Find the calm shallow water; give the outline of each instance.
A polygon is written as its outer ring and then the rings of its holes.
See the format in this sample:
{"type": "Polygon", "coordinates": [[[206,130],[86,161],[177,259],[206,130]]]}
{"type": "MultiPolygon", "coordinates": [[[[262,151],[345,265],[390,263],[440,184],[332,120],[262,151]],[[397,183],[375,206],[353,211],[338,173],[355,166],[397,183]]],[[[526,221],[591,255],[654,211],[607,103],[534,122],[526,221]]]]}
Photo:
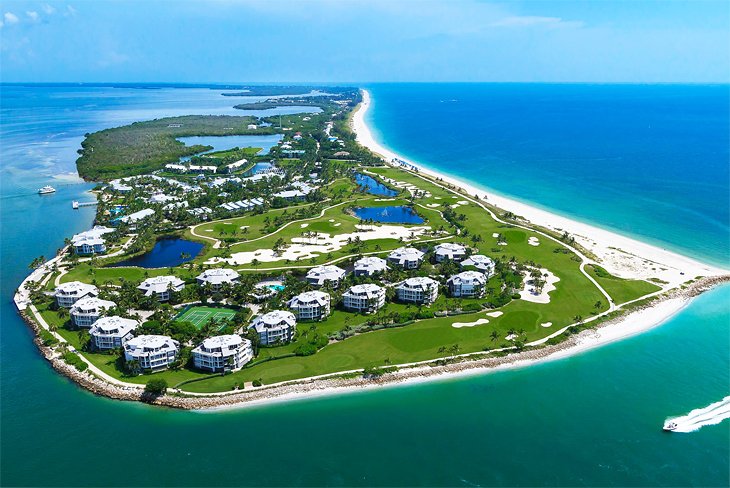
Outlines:
{"type": "MultiPolygon", "coordinates": [[[[38,254],[52,255],[66,237],[91,227],[94,208],[70,209],[70,201],[83,199],[90,184],[62,185],[51,176],[71,170],[83,132],[173,113],[202,113],[220,96],[212,90],[127,90],[66,87],[27,89],[9,101],[3,88],[0,156],[0,321],[1,437],[0,477],[3,485],[122,485],[298,485],[663,486],[729,486],[730,428],[728,422],[685,435],[663,434],[659,428],[666,417],[685,413],[727,397],[730,381],[729,286],[704,295],[666,324],[647,333],[574,357],[533,367],[454,380],[208,414],[167,410],[97,398],[56,374],[39,355],[30,333],[10,303],[13,291],[28,271],[26,265],[38,254]],[[32,190],[50,182],[59,189],[56,194],[40,199],[32,190]],[[146,440],[165,440],[148,449],[146,440]]],[[[456,142],[464,140],[435,112],[439,127],[456,142]]],[[[375,100],[379,111],[389,109],[386,101],[375,100]]],[[[419,142],[421,150],[437,150],[426,141],[419,142]]],[[[482,153],[477,139],[471,141],[474,154],[482,153]]],[[[703,189],[688,178],[687,184],[699,193],[703,189]]],[[[558,166],[555,177],[569,178],[558,166]]],[[[577,191],[571,195],[577,201],[586,197],[577,191]]],[[[524,191],[515,180],[513,192],[524,191]]],[[[620,148],[621,137],[610,143],[620,148]]]]}
{"type": "Polygon", "coordinates": [[[192,260],[202,251],[204,245],[200,243],[183,239],[175,238],[159,239],[150,251],[144,254],[110,265],[108,267],[129,267],[133,266],[145,268],[154,268],[173,267],[192,260]]]}
{"type": "MultiPolygon", "coordinates": [[[[188,146],[197,145],[213,146],[213,149],[196,154],[199,155],[205,154],[210,152],[223,151],[235,148],[258,147],[262,149],[257,155],[266,155],[272,147],[276,146],[283,136],[279,134],[272,135],[242,135],[220,136],[194,136],[177,138],[188,146]]],[[[191,157],[182,157],[180,161],[188,161],[191,157]]]]}
{"type": "Polygon", "coordinates": [[[359,173],[355,173],[355,181],[358,185],[360,187],[365,189],[367,193],[380,196],[391,197],[397,196],[398,192],[387,187],[387,186],[370,176],[359,173]]]}
{"type": "Polygon", "coordinates": [[[416,224],[422,224],[424,220],[417,212],[410,207],[404,206],[388,206],[386,207],[359,207],[353,208],[353,213],[360,219],[368,221],[387,223],[416,224]]]}

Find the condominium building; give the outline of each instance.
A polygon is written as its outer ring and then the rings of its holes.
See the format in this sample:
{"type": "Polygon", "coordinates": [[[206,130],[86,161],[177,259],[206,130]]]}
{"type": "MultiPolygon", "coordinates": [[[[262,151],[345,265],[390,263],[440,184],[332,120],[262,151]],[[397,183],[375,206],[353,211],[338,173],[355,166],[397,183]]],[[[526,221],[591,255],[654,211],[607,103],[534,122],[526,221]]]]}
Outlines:
{"type": "Polygon", "coordinates": [[[343,305],[345,309],[356,312],[363,313],[374,313],[385,305],[386,291],[384,288],[374,284],[361,284],[350,287],[343,295],[343,305]]]}
{"type": "Polygon", "coordinates": [[[292,312],[280,310],[277,310],[255,317],[250,327],[254,328],[259,336],[260,343],[264,345],[274,344],[278,342],[284,343],[292,340],[296,330],[296,318],[292,312]]]}
{"type": "Polygon", "coordinates": [[[95,297],[99,294],[97,287],[92,285],[83,283],[78,281],[71,281],[73,282],[62,283],[55,288],[54,293],[58,306],[64,308],[70,308],[80,299],[88,297],[95,297]]]}
{"type": "Polygon", "coordinates": [[[479,297],[483,296],[485,290],[485,286],[487,282],[487,278],[483,273],[476,271],[464,271],[450,277],[447,283],[450,295],[454,297],[479,297]]]}
{"type": "Polygon", "coordinates": [[[491,277],[495,272],[495,264],[493,260],[487,256],[479,254],[475,254],[470,256],[464,260],[460,263],[462,268],[468,268],[472,267],[479,271],[483,273],[488,277],[491,277]]]}
{"type": "Polygon", "coordinates": [[[323,265],[310,269],[306,276],[306,279],[309,284],[313,286],[323,286],[328,283],[333,287],[339,286],[340,282],[345,276],[345,270],[333,265],[323,265]]]}
{"type": "Polygon", "coordinates": [[[330,314],[331,298],[329,294],[321,291],[307,291],[292,298],[287,304],[296,317],[298,321],[307,320],[321,320],[325,318],[330,314]]]}
{"type": "Polygon", "coordinates": [[[145,279],[137,288],[143,292],[145,296],[155,296],[159,302],[164,302],[169,300],[172,292],[179,292],[184,288],[185,284],[183,280],[173,275],[164,275],[145,279]]]}
{"type": "Polygon", "coordinates": [[[390,263],[404,269],[415,269],[419,267],[423,261],[424,253],[417,249],[410,247],[402,247],[393,251],[388,255],[387,260],[390,263]]]}
{"type": "Polygon", "coordinates": [[[224,335],[207,338],[202,343],[192,350],[193,361],[195,368],[212,372],[233,371],[240,369],[253,358],[253,351],[251,341],[234,334],[232,335],[224,335]]]}
{"type": "Polygon", "coordinates": [[[76,301],[72,306],[69,313],[72,322],[76,327],[89,328],[99,319],[104,312],[116,306],[114,302],[97,298],[98,297],[90,296],[76,301]]]}
{"type": "Polygon", "coordinates": [[[137,361],[141,369],[155,371],[166,369],[170,364],[174,362],[179,352],[179,342],[167,336],[153,335],[141,335],[127,341],[124,347],[125,361],[137,361]]]}
{"type": "Polygon", "coordinates": [[[458,262],[466,258],[467,252],[467,248],[461,244],[455,243],[442,243],[434,246],[434,255],[436,262],[440,263],[449,260],[458,262]]]}
{"type": "Polygon", "coordinates": [[[427,305],[433,303],[436,299],[438,295],[438,282],[428,277],[414,277],[405,280],[396,285],[396,291],[398,300],[402,302],[419,304],[420,305],[427,305]]]}
{"type": "Polygon", "coordinates": [[[381,258],[373,256],[365,256],[354,263],[354,275],[359,277],[362,276],[373,276],[388,270],[387,261],[381,258]]]}
{"type": "Polygon", "coordinates": [[[210,283],[211,288],[214,292],[218,292],[226,284],[231,285],[236,283],[240,277],[239,273],[232,269],[220,268],[213,268],[205,271],[199,275],[196,278],[199,285],[203,286],[210,283]]]}
{"type": "Polygon", "coordinates": [[[133,331],[138,327],[138,322],[134,320],[115,316],[110,316],[101,318],[94,323],[89,332],[95,350],[109,350],[123,347],[133,336],[133,331]]]}
{"type": "Polygon", "coordinates": [[[71,240],[72,246],[75,254],[80,255],[86,255],[101,254],[106,252],[105,240],[102,236],[109,233],[114,232],[114,229],[103,226],[95,226],[90,230],[74,235],[71,240]]]}

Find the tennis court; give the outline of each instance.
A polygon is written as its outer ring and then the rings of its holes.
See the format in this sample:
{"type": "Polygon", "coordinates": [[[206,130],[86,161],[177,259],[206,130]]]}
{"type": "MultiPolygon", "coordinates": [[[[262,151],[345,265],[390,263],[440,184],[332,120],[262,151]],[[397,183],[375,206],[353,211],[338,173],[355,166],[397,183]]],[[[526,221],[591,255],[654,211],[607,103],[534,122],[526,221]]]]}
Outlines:
{"type": "Polygon", "coordinates": [[[231,319],[236,313],[234,310],[222,308],[200,307],[191,307],[191,308],[179,315],[176,319],[177,320],[190,322],[199,329],[212,320],[231,319]]]}

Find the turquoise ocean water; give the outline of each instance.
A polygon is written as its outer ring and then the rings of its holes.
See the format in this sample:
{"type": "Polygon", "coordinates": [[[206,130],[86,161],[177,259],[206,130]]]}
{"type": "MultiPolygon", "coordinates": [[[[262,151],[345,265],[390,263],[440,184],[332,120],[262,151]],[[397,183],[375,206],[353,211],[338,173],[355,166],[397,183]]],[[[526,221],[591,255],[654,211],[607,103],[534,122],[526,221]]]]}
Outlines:
{"type": "MultiPolygon", "coordinates": [[[[0,272],[1,484],[5,485],[412,485],[727,486],[730,482],[730,421],[685,434],[664,434],[659,430],[664,419],[717,401],[730,394],[730,286],[705,294],[664,325],[638,336],[569,358],[512,371],[216,413],[182,412],[108,400],[89,394],[53,372],[37,352],[31,336],[10,302],[14,289],[27,272],[26,263],[39,254],[50,256],[66,237],[91,225],[94,210],[71,211],[70,200],[83,198],[90,185],[53,177],[73,171],[75,152],[84,133],[145,118],[186,113],[229,113],[231,101],[203,88],[149,90],[105,87],[3,87],[0,102],[0,272]],[[53,196],[39,197],[32,190],[49,182],[60,190],[53,196]]],[[[372,88],[378,137],[387,145],[420,162],[530,202],[654,241],[709,261],[727,263],[727,167],[728,87],[595,87],[555,85],[512,86],[478,85],[379,85],[372,88]],[[611,137],[591,137],[585,120],[601,118],[600,132],[611,137]],[[453,110],[458,103],[441,100],[467,100],[480,110],[453,110]],[[663,134],[649,139],[636,117],[663,134]],[[572,118],[577,126],[567,133],[555,127],[572,118]],[[633,105],[642,116],[625,118],[633,105]]]]}

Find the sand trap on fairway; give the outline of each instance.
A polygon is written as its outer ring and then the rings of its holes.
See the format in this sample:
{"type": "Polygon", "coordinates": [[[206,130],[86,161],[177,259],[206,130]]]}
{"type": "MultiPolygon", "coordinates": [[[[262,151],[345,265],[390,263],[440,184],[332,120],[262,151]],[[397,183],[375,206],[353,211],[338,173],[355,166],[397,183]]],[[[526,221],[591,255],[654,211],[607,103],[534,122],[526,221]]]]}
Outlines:
{"type": "Polygon", "coordinates": [[[528,240],[528,244],[532,246],[539,246],[540,242],[538,238],[533,236],[530,236],[528,240]]]}
{"type": "Polygon", "coordinates": [[[510,334],[505,337],[506,340],[512,341],[518,337],[518,335],[516,334],[510,334]]]}
{"type": "Polygon", "coordinates": [[[495,311],[493,312],[489,312],[485,315],[495,318],[500,316],[504,314],[503,313],[502,311],[495,311]]]}
{"type": "Polygon", "coordinates": [[[301,228],[305,228],[309,226],[309,223],[302,223],[301,226],[301,228]]]}
{"type": "Polygon", "coordinates": [[[550,302],[549,292],[554,291],[556,288],[554,284],[561,280],[545,268],[541,268],[540,272],[545,282],[541,292],[539,294],[533,285],[533,281],[530,275],[530,270],[525,272],[523,281],[524,285],[523,289],[519,292],[521,299],[535,303],[541,303],[545,304],[550,302]]]}
{"type": "Polygon", "coordinates": [[[213,230],[211,229],[205,229],[206,232],[213,232],[213,230]]]}
{"type": "Polygon", "coordinates": [[[552,322],[546,322],[541,324],[541,327],[547,328],[552,326],[552,322]]]}
{"type": "Polygon", "coordinates": [[[460,322],[452,323],[452,327],[457,328],[467,327],[471,327],[484,324],[489,323],[489,320],[485,319],[479,319],[473,322],[468,322],[464,323],[460,322]]]}

